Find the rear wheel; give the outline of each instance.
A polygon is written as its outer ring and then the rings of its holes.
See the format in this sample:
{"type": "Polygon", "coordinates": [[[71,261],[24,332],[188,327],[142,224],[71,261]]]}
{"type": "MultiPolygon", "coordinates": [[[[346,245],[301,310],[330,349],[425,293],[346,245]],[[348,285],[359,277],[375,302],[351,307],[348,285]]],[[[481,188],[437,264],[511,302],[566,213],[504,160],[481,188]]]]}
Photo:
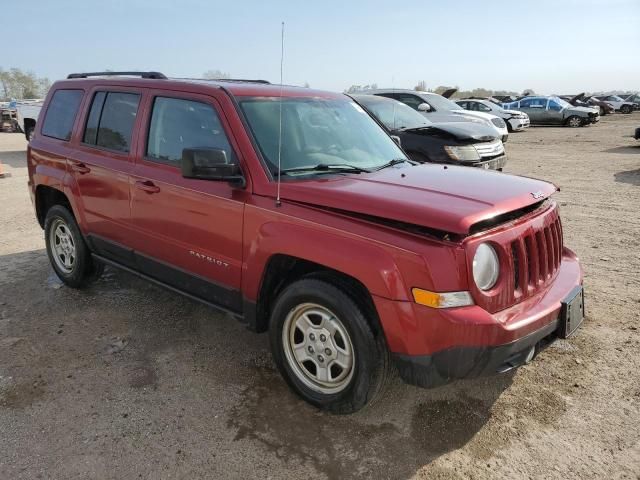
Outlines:
{"type": "Polygon", "coordinates": [[[104,269],[104,264],[94,261],[74,218],[70,211],[62,205],[55,205],[48,210],[45,221],[45,236],[47,251],[51,264],[58,277],[68,286],[76,288],[81,288],[100,276],[104,269]]]}
{"type": "Polygon", "coordinates": [[[569,117],[566,122],[566,125],[573,128],[580,127],[581,127],[583,123],[581,118],[577,116],[574,115],[569,117]]]}
{"type": "Polygon", "coordinates": [[[324,281],[311,278],[307,278],[295,282],[285,289],[276,302],[271,316],[270,331],[271,346],[274,359],[281,373],[291,388],[306,401],[319,408],[336,413],[352,413],[364,407],[377,396],[386,382],[389,369],[389,355],[381,335],[375,336],[370,324],[356,301],[337,287],[324,281]]]}

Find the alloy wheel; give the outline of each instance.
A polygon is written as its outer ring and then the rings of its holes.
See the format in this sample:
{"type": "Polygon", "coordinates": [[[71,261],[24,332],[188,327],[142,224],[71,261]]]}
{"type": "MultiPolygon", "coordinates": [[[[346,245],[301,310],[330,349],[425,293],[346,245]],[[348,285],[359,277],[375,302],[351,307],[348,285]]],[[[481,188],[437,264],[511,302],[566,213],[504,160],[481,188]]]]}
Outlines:
{"type": "Polygon", "coordinates": [[[355,354],[352,342],[344,325],[331,311],[324,307],[313,303],[305,303],[297,306],[290,311],[285,320],[282,331],[282,343],[287,362],[297,378],[308,387],[322,394],[335,394],[346,388],[353,376],[355,354]]]}
{"type": "Polygon", "coordinates": [[[50,229],[49,240],[53,259],[56,265],[63,273],[68,274],[72,273],[76,262],[77,255],[75,243],[70,229],[66,223],[58,217],[50,229]]]}

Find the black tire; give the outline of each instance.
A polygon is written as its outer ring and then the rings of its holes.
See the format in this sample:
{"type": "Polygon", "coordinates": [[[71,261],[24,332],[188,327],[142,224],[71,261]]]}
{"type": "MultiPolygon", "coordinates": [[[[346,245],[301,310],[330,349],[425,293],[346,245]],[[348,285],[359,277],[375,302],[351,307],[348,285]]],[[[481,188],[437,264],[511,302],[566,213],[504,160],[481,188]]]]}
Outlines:
{"type": "Polygon", "coordinates": [[[30,127],[26,129],[25,136],[28,142],[30,142],[33,138],[35,127],[30,127]]]}
{"type": "Polygon", "coordinates": [[[510,122],[507,119],[505,122],[507,127],[508,133],[513,133],[514,131],[514,129],[510,122]]]}
{"type": "Polygon", "coordinates": [[[631,106],[627,105],[623,105],[621,108],[621,112],[624,114],[629,114],[633,111],[632,110],[631,106]]]}
{"type": "Polygon", "coordinates": [[[67,285],[74,288],[81,288],[85,287],[98,278],[105,271],[102,263],[93,261],[88,247],[85,242],[73,215],[67,208],[61,205],[54,205],[47,212],[44,229],[47,252],[51,265],[59,278],[67,285]],[[61,226],[67,234],[68,241],[67,245],[71,242],[73,247],[72,264],[67,269],[60,263],[64,263],[56,253],[54,244],[60,245],[53,229],[61,226]]]}
{"type": "Polygon", "coordinates": [[[565,123],[566,126],[573,128],[581,127],[584,124],[582,119],[579,116],[573,115],[569,117],[568,117],[565,123]]]}
{"type": "MultiPolygon", "coordinates": [[[[390,366],[389,354],[382,333],[376,335],[358,303],[349,295],[332,284],[313,278],[304,278],[289,285],[277,299],[272,312],[270,322],[270,340],[273,358],[280,372],[290,386],[301,398],[320,409],[339,414],[348,414],[359,410],[372,402],[383,390],[388,381],[390,366]],[[294,360],[287,356],[283,330],[287,321],[297,309],[310,304],[329,310],[345,329],[353,350],[353,359],[352,371],[347,383],[334,393],[325,393],[309,386],[309,376],[306,380],[301,368],[296,367],[294,360]]],[[[305,334],[304,339],[305,345],[307,341],[305,334]]]]}

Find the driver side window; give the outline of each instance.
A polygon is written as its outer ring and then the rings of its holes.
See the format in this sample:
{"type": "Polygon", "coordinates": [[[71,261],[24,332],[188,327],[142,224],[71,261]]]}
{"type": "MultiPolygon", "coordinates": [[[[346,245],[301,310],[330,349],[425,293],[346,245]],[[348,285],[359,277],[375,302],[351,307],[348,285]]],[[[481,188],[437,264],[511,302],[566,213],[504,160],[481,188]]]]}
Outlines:
{"type": "Polygon", "coordinates": [[[229,142],[216,112],[212,106],[200,102],[182,99],[165,97],[156,97],[154,101],[148,139],[146,155],[147,159],[176,166],[181,166],[182,153],[185,148],[210,148],[221,149],[226,152],[228,161],[232,160],[232,152],[229,142]]]}
{"type": "Polygon", "coordinates": [[[553,100],[550,100],[548,105],[548,109],[552,111],[558,111],[562,110],[562,106],[560,104],[553,100]]]}

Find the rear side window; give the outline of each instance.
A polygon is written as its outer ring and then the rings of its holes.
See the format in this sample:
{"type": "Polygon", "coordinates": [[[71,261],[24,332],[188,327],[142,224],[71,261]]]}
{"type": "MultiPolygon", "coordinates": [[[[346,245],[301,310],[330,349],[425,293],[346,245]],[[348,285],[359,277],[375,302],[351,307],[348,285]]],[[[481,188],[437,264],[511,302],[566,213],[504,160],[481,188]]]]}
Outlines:
{"type": "Polygon", "coordinates": [[[177,166],[181,166],[182,153],[185,148],[212,148],[224,150],[230,162],[232,158],[232,151],[227,137],[223,129],[219,118],[213,107],[204,103],[182,99],[163,97],[156,97],[154,102],[149,132],[146,155],[149,159],[177,166]]]}
{"type": "Polygon", "coordinates": [[[97,92],[94,96],[84,133],[83,142],[89,144],[121,152],[129,152],[131,137],[141,95],[131,93],[117,92],[97,92]]]}
{"type": "Polygon", "coordinates": [[[43,135],[67,141],[70,139],[72,132],[74,122],[84,93],[82,90],[66,90],[62,89],[55,91],[49,104],[41,131],[43,135]]]}

